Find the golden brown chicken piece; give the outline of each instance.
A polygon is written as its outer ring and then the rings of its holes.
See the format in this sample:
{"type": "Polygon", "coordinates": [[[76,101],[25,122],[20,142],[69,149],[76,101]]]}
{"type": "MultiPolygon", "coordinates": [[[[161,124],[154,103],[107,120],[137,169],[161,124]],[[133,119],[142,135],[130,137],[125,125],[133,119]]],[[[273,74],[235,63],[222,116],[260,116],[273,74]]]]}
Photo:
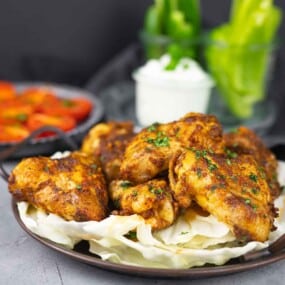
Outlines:
{"type": "Polygon", "coordinates": [[[162,172],[168,169],[170,159],[175,152],[183,147],[189,147],[193,146],[215,150],[217,152],[223,151],[222,138],[222,128],[220,124],[214,116],[195,113],[189,113],[180,120],[166,124],[154,124],[138,133],[132,141],[127,146],[120,170],[121,178],[127,180],[137,183],[141,183],[149,180],[155,177],[162,172]]]}
{"type": "Polygon", "coordinates": [[[278,164],[277,160],[275,156],[264,144],[261,139],[254,132],[249,129],[245,127],[240,127],[234,132],[228,133],[224,135],[225,144],[226,148],[230,150],[228,155],[235,154],[248,154],[253,156],[259,165],[261,171],[263,171],[271,191],[272,198],[274,199],[278,197],[281,192],[281,188],[278,182],[277,177],[277,168],[278,164]]]}
{"type": "Polygon", "coordinates": [[[112,181],[109,188],[110,196],[114,203],[117,209],[112,213],[120,215],[128,215],[137,214],[141,216],[145,219],[146,223],[151,225],[153,230],[157,230],[165,228],[171,225],[176,219],[178,210],[177,203],[173,200],[168,183],[162,179],[155,179],[142,184],[134,186],[128,181],[118,180],[112,181]]]}
{"type": "Polygon", "coordinates": [[[77,152],[73,152],[67,157],[60,159],[53,159],[46,157],[34,157],[23,159],[13,170],[9,178],[9,190],[15,199],[19,201],[26,201],[35,207],[50,213],[56,214],[67,220],[83,221],[94,220],[99,221],[105,218],[108,213],[107,204],[108,206],[108,193],[104,177],[98,160],[83,153],[77,152]]]}
{"type": "Polygon", "coordinates": [[[215,216],[221,221],[227,224],[238,239],[245,241],[254,240],[263,242],[268,239],[268,235],[273,227],[273,220],[275,215],[269,187],[263,174],[253,156],[242,154],[230,159],[226,155],[220,154],[215,154],[205,150],[192,150],[184,150],[184,151],[175,155],[170,163],[170,184],[174,194],[174,199],[178,202],[180,206],[186,208],[190,205],[192,200],[196,202],[202,208],[215,216]]]}
{"type": "Polygon", "coordinates": [[[84,139],[82,145],[82,151],[86,153],[94,155],[100,158],[104,172],[108,181],[114,180],[119,178],[119,169],[122,161],[123,155],[127,145],[134,135],[133,123],[129,122],[110,122],[106,123],[101,123],[92,128],[84,139]]]}

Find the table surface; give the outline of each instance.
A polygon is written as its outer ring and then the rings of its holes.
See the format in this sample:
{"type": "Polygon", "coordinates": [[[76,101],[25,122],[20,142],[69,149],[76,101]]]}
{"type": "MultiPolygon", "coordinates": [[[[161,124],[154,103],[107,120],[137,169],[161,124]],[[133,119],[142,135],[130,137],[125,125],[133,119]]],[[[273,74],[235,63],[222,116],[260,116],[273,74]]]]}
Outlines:
{"type": "MultiPolygon", "coordinates": [[[[6,183],[1,178],[0,183],[0,211],[1,215],[0,222],[0,284],[11,285],[19,284],[23,285],[44,284],[42,285],[73,284],[79,285],[90,284],[125,284],[131,282],[138,285],[146,282],[149,284],[173,284],[174,282],[178,284],[189,284],[190,280],[184,279],[170,280],[164,279],[135,277],[107,271],[81,263],[51,249],[46,247],[35,240],[22,230],[14,218],[11,206],[11,197],[8,191],[6,183]]],[[[244,284],[253,284],[253,282],[260,285],[265,284],[284,284],[285,276],[285,260],[267,266],[244,272],[231,275],[207,279],[191,280],[191,284],[224,284],[229,285],[244,284]]],[[[5,167],[9,170],[14,166],[13,162],[5,163],[5,167]]]]}

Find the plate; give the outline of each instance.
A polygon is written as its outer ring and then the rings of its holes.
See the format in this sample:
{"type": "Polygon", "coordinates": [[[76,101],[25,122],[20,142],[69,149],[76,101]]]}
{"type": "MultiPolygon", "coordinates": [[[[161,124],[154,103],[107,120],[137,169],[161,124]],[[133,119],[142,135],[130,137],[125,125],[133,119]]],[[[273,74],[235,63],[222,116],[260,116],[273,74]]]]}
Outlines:
{"type": "MultiPolygon", "coordinates": [[[[80,143],[83,137],[86,133],[92,126],[100,121],[103,117],[104,112],[103,105],[100,99],[90,92],[83,89],[78,88],[65,85],[53,84],[37,82],[37,83],[28,83],[15,83],[16,88],[19,92],[25,89],[33,87],[40,87],[47,88],[54,92],[58,97],[65,98],[83,97],[90,100],[93,104],[93,108],[89,116],[75,128],[67,132],[66,131],[66,135],[74,140],[78,144],[80,143]]],[[[17,152],[10,156],[10,158],[17,158],[21,157],[37,155],[42,154],[50,154],[56,151],[63,150],[67,147],[66,146],[63,141],[56,136],[41,138],[33,140],[24,147],[22,147],[17,152]]],[[[1,151],[18,143],[0,143],[0,151],[1,151]]]]}
{"type": "Polygon", "coordinates": [[[234,259],[222,266],[214,266],[212,265],[187,269],[168,269],[150,268],[135,266],[124,265],[102,260],[101,258],[93,254],[88,251],[88,243],[83,241],[76,245],[73,250],[68,249],[58,244],[35,234],[28,229],[22,221],[19,214],[16,202],[12,199],[12,209],[17,222],[26,233],[42,244],[66,256],[81,262],[106,270],[129,275],[145,277],[166,278],[184,278],[191,279],[204,278],[227,275],[261,267],[281,260],[285,258],[285,251],[274,254],[266,255],[257,259],[249,261],[245,261],[241,259],[234,259]]]}

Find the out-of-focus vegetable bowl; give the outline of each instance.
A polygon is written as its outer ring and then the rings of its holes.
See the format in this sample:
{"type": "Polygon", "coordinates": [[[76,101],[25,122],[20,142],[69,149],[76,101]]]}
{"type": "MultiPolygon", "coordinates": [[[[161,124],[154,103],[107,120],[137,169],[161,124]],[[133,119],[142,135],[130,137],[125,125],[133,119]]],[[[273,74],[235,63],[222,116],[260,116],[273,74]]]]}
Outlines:
{"type": "MultiPolygon", "coordinates": [[[[92,125],[100,120],[103,116],[103,106],[100,100],[94,95],[82,89],[63,85],[44,83],[14,83],[1,81],[0,86],[0,150],[4,150],[8,147],[17,143],[29,136],[31,132],[44,126],[53,126],[65,132],[67,136],[72,137],[75,141],[79,141],[92,125]]],[[[41,134],[37,137],[18,153],[14,156],[24,156],[37,154],[50,153],[56,149],[61,148],[61,142],[56,134],[51,132],[46,132],[41,134]]]]}

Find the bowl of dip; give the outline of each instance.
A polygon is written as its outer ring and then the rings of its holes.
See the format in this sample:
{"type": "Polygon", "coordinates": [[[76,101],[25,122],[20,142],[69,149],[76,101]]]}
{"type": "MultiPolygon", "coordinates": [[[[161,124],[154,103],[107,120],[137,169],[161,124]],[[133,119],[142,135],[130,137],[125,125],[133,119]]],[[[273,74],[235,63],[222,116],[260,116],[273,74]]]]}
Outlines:
{"type": "Polygon", "coordinates": [[[189,58],[182,58],[176,66],[174,70],[167,70],[166,68],[170,61],[170,56],[164,55],[159,59],[152,59],[147,61],[144,65],[140,67],[134,72],[133,77],[135,81],[135,109],[138,122],[140,126],[146,126],[156,122],[164,123],[176,120],[189,112],[193,112],[206,113],[207,111],[212,87],[215,85],[210,76],[203,70],[197,62],[189,58]]]}

